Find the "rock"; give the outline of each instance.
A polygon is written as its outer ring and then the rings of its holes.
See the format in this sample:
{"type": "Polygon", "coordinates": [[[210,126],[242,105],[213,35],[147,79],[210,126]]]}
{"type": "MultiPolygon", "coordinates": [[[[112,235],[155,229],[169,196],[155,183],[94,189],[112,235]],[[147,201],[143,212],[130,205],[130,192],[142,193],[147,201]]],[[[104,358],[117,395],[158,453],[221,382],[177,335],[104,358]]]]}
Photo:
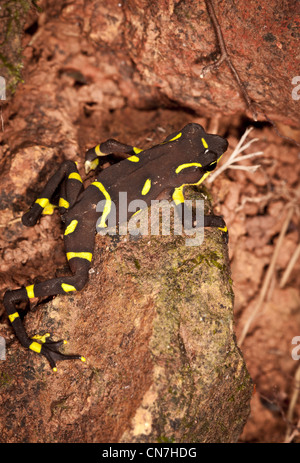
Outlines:
{"type": "MultiPolygon", "coordinates": [[[[252,119],[252,115],[226,61],[216,70],[200,78],[203,67],[214,62],[221,52],[213,25],[204,2],[192,1],[188,4],[172,0],[155,5],[151,0],[120,2],[116,0],[109,2],[92,1],[85,4],[77,0],[62,5],[50,0],[40,14],[35,8],[28,14],[24,37],[24,82],[20,83],[10,106],[4,113],[5,134],[3,138],[12,150],[29,140],[32,144],[59,146],[70,160],[76,155],[78,133],[94,124],[108,124],[106,113],[127,106],[144,109],[164,107],[187,109],[202,117],[211,117],[221,113],[230,116],[245,114],[252,119]],[[14,131],[10,131],[9,123],[14,118],[14,131]],[[15,131],[19,124],[21,130],[16,138],[15,131]]],[[[244,0],[235,5],[223,0],[214,5],[229,55],[251,99],[255,102],[259,120],[265,121],[265,115],[279,123],[282,130],[296,140],[299,136],[297,130],[291,132],[284,129],[287,125],[298,126],[298,103],[293,92],[297,87],[291,80],[298,75],[298,31],[293,8],[277,0],[272,0],[263,6],[244,0]]],[[[19,31],[14,31],[15,40],[20,41],[19,31]]],[[[20,80],[20,57],[18,56],[18,79],[20,80]]],[[[25,20],[23,14],[21,28],[25,20]]]]}
{"type": "Polygon", "coordinates": [[[0,420],[1,442],[233,442],[237,441],[249,413],[249,403],[252,392],[252,383],[235,340],[233,328],[233,298],[226,246],[218,230],[206,230],[202,246],[187,246],[185,236],[145,236],[141,238],[97,236],[95,255],[89,283],[83,291],[73,296],[58,297],[52,301],[31,311],[26,318],[26,328],[30,334],[52,332],[56,339],[67,338],[70,342],[65,349],[69,353],[80,353],[87,358],[86,364],[76,361],[59,363],[57,373],[53,373],[45,359],[23,349],[15,339],[7,348],[7,358],[2,371],[2,411],[0,420]]]}

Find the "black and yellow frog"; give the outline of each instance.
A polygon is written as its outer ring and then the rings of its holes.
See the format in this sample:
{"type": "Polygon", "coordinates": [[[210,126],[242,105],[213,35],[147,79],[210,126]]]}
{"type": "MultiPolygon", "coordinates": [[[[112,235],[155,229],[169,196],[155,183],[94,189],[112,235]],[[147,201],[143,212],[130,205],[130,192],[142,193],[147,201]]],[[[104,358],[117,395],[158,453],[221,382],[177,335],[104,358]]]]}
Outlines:
{"type": "MultiPolygon", "coordinates": [[[[23,346],[46,357],[55,372],[56,362],[60,360],[78,359],[85,360],[82,356],[62,354],[59,350],[64,341],[52,341],[49,334],[41,336],[28,337],[16,307],[16,303],[34,298],[73,293],[80,290],[86,285],[93,255],[96,225],[101,229],[107,227],[107,222],[113,202],[118,212],[119,192],[127,192],[128,202],[142,198],[149,207],[152,201],[168,194],[174,201],[177,208],[182,208],[184,201],[184,187],[188,185],[199,185],[215,167],[228,146],[227,140],[217,135],[209,134],[199,124],[189,123],[181,131],[171,134],[163,142],[148,149],[144,150],[110,139],[87,151],[85,165],[86,173],[100,166],[102,156],[114,155],[124,157],[121,161],[101,171],[95,180],[85,190],[75,162],[65,161],[50,179],[39,197],[28,211],[22,216],[22,221],[25,226],[34,226],[42,215],[51,214],[57,206],[65,225],[64,240],[66,255],[72,275],[48,280],[6,292],[4,296],[4,305],[17,337],[23,346]],[[58,189],[60,193],[58,205],[52,204],[53,198],[58,189]],[[104,199],[105,205],[102,212],[98,211],[97,204],[104,199]]],[[[206,215],[204,219],[204,227],[218,227],[226,235],[227,229],[223,218],[213,215],[206,215]]],[[[133,213],[127,212],[124,217],[128,220],[133,213]]]]}

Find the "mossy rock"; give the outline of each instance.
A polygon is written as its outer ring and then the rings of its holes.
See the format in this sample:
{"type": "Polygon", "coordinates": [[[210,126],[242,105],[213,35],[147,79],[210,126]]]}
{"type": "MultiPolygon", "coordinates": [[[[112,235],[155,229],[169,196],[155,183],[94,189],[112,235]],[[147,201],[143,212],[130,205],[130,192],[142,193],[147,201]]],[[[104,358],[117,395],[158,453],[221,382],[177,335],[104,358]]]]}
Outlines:
{"type": "Polygon", "coordinates": [[[8,350],[4,372],[11,378],[3,387],[6,406],[0,419],[0,429],[4,442],[148,442],[155,443],[236,442],[249,415],[252,384],[241,353],[236,344],[233,325],[233,295],[226,244],[219,230],[206,230],[202,245],[188,246],[184,235],[133,237],[127,234],[121,237],[97,236],[89,284],[76,295],[60,296],[28,313],[26,317],[26,328],[29,335],[51,332],[55,339],[68,339],[65,352],[85,355],[87,363],[76,361],[58,363],[58,373],[53,374],[45,358],[23,349],[16,340],[8,350]],[[9,428],[5,425],[12,411],[16,418],[9,428]]]}

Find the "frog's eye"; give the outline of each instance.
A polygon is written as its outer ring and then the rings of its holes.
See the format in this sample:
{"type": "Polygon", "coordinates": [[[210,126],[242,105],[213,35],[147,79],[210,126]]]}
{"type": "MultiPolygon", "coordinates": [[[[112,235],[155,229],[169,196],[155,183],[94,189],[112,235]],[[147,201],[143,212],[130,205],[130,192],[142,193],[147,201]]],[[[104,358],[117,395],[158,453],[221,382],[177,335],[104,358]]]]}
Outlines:
{"type": "Polygon", "coordinates": [[[207,171],[211,171],[216,168],[217,163],[218,155],[213,151],[209,149],[206,149],[204,153],[204,169],[207,171]]]}
{"type": "Polygon", "coordinates": [[[206,172],[207,171],[211,171],[215,169],[217,165],[217,161],[213,161],[212,163],[205,167],[206,172]]]}

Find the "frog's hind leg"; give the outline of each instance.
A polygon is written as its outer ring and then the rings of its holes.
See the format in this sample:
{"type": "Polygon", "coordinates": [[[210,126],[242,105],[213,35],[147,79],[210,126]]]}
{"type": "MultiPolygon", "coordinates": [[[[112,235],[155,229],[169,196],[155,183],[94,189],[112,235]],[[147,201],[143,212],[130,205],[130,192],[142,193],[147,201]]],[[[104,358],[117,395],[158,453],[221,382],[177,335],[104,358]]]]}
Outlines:
{"type": "Polygon", "coordinates": [[[29,300],[36,297],[46,297],[61,294],[67,294],[79,291],[84,287],[88,280],[88,272],[90,267],[94,245],[95,233],[95,228],[89,226],[87,232],[86,223],[78,224],[77,220],[70,220],[66,227],[64,236],[65,240],[66,253],[72,275],[51,279],[44,282],[33,284],[23,288],[6,292],[4,296],[4,304],[10,321],[22,346],[45,356],[48,360],[52,368],[56,371],[56,362],[62,360],[80,359],[84,361],[84,358],[80,355],[66,355],[61,353],[59,349],[65,342],[62,340],[55,342],[48,339],[48,336],[38,336],[31,339],[27,334],[16,307],[16,303],[29,300]],[[77,247],[81,244],[81,248],[77,247]]]}
{"type": "Polygon", "coordinates": [[[28,337],[18,312],[15,304],[22,301],[26,301],[32,298],[50,296],[60,294],[66,294],[82,289],[88,279],[88,270],[89,266],[84,261],[76,264],[76,271],[74,275],[52,279],[22,288],[6,292],[4,296],[4,304],[10,321],[22,346],[30,349],[45,356],[48,360],[52,368],[56,370],[56,361],[61,360],[79,359],[84,360],[81,355],[66,355],[59,352],[60,346],[64,344],[63,340],[55,342],[51,341],[45,336],[40,336],[32,338],[28,337]]]}
{"type": "Polygon", "coordinates": [[[78,171],[76,163],[72,161],[64,161],[56,172],[49,180],[41,193],[29,210],[23,215],[22,220],[23,224],[28,227],[33,226],[36,224],[41,215],[49,215],[53,214],[54,208],[58,206],[52,204],[51,201],[56,191],[60,186],[60,196],[58,205],[60,213],[64,213],[68,209],[74,205],[79,195],[83,190],[82,180],[78,171]]]}
{"type": "Polygon", "coordinates": [[[28,337],[18,312],[15,304],[19,302],[24,301],[37,297],[43,297],[61,294],[66,294],[82,289],[88,279],[89,260],[87,263],[79,261],[76,265],[76,271],[73,275],[52,279],[22,288],[6,292],[4,296],[4,304],[10,321],[22,346],[30,349],[45,356],[48,360],[52,368],[56,370],[56,361],[61,360],[80,359],[84,361],[84,358],[80,355],[66,355],[59,352],[60,346],[64,344],[64,340],[54,342],[46,338],[48,336],[39,336],[32,338],[28,337]]]}

